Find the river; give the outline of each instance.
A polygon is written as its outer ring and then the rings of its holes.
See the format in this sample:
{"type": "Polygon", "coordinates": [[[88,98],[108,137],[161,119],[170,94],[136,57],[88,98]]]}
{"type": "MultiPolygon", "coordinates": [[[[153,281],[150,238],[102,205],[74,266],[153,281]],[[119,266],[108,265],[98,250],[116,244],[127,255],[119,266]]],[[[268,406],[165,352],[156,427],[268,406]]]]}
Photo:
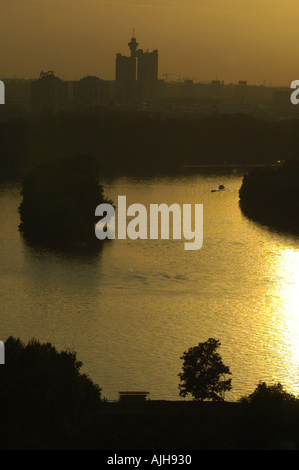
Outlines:
{"type": "Polygon", "coordinates": [[[26,342],[33,337],[43,342],[50,342],[60,350],[67,349],[77,352],[77,358],[83,362],[82,372],[87,373],[102,389],[102,396],[115,401],[120,390],[148,390],[150,399],[179,400],[179,373],[182,367],[181,355],[186,350],[211,337],[221,341],[219,353],[232,372],[232,391],[226,394],[226,400],[233,401],[253,391],[260,380],[271,383],[280,381],[290,393],[299,394],[299,238],[272,230],[247,219],[239,209],[238,192],[242,182],[242,173],[233,171],[224,173],[214,172],[145,178],[133,177],[120,177],[101,181],[108,197],[116,202],[119,195],[127,196],[127,205],[138,203],[148,208],[150,204],[203,204],[203,247],[196,251],[184,251],[184,240],[116,240],[105,242],[100,254],[94,255],[57,252],[27,245],[18,231],[19,215],[17,210],[21,200],[20,183],[11,181],[0,182],[0,276],[1,320],[0,339],[4,342],[10,334],[26,342]],[[220,184],[225,186],[224,191],[210,192],[220,184]]]}

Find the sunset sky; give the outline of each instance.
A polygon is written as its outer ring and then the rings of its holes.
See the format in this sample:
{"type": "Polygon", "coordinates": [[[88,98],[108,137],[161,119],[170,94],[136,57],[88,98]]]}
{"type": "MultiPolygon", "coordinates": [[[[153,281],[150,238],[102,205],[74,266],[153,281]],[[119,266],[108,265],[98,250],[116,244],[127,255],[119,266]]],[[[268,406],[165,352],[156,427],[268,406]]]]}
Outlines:
{"type": "Polygon", "coordinates": [[[114,79],[116,52],[128,55],[129,51],[127,45],[132,35],[133,27],[140,49],[159,50],[159,79],[166,73],[177,75],[168,78],[175,79],[190,77],[196,81],[223,80],[227,83],[246,80],[251,84],[258,84],[286,85],[299,78],[298,44],[299,40],[299,3],[293,0],[105,0],[0,0],[0,35],[1,41],[0,64],[0,77],[37,78],[41,70],[54,70],[55,74],[66,80],[79,79],[87,75],[96,75],[104,79],[114,79]]]}

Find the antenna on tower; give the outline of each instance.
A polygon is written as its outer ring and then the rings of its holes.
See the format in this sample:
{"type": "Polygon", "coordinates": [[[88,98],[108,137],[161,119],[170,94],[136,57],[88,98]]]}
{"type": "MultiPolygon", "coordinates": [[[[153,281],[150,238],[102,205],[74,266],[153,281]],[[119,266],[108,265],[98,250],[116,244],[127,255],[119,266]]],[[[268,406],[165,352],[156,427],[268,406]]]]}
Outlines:
{"type": "Polygon", "coordinates": [[[133,39],[134,37],[134,27],[133,29],[133,39]]]}

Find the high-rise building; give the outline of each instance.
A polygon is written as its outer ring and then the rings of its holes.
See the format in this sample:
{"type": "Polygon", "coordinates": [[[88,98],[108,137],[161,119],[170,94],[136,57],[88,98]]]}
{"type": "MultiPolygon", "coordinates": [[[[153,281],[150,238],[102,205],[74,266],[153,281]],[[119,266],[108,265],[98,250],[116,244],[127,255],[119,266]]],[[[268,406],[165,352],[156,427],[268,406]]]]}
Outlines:
{"type": "Polygon", "coordinates": [[[116,71],[115,75],[116,85],[116,101],[126,102],[130,101],[135,102],[148,102],[155,98],[157,90],[158,76],[158,50],[144,52],[142,49],[138,49],[138,44],[133,32],[133,36],[128,44],[131,54],[130,56],[125,56],[119,53],[116,56],[116,71]]]}
{"type": "Polygon", "coordinates": [[[143,101],[150,101],[155,98],[157,92],[158,76],[158,50],[154,50],[153,52],[144,52],[140,48],[137,53],[138,64],[137,67],[137,79],[141,86],[143,97],[143,101]]]}
{"type": "Polygon", "coordinates": [[[121,55],[123,54],[118,53],[116,57],[116,75],[115,77],[116,81],[135,80],[136,80],[136,58],[131,56],[129,57],[121,55]]]}

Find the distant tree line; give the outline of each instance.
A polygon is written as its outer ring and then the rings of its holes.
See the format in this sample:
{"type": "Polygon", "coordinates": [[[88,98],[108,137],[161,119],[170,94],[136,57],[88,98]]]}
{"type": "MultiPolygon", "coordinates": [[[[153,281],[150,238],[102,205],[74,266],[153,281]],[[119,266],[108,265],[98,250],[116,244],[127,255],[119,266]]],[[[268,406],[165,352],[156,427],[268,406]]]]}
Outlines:
{"type": "Polygon", "coordinates": [[[133,112],[109,109],[105,111],[85,114],[63,113],[53,117],[14,119],[0,124],[0,169],[14,170],[21,167],[32,168],[43,162],[54,158],[72,156],[76,154],[89,154],[95,157],[101,166],[102,171],[121,173],[138,169],[146,173],[153,168],[164,169],[169,172],[181,165],[192,164],[246,164],[271,163],[287,158],[296,158],[299,154],[299,142],[297,138],[299,127],[299,120],[293,120],[277,122],[257,119],[243,114],[227,115],[222,114],[190,119],[171,119],[163,120],[138,115],[133,112]]]}
{"type": "Polygon", "coordinates": [[[243,212],[252,219],[279,229],[299,233],[299,160],[287,160],[281,167],[275,168],[271,167],[257,168],[254,169],[244,176],[242,185],[239,191],[240,203],[243,212]]]}

